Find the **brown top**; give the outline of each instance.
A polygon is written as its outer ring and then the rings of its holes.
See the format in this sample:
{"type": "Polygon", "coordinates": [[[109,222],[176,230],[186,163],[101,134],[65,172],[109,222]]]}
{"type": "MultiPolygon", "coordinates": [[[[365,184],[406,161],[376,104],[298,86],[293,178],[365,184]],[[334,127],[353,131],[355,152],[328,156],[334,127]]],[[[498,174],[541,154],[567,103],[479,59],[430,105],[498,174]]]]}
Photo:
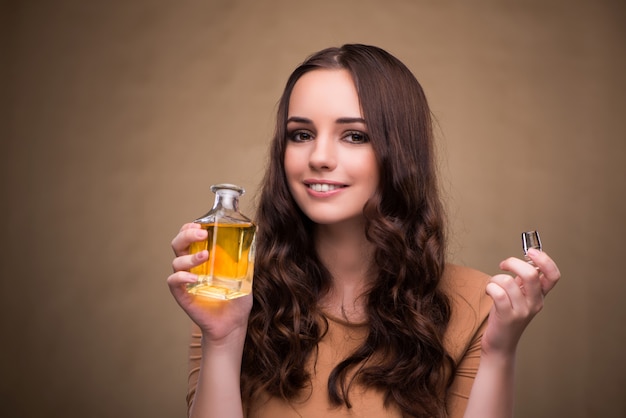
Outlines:
{"type": "MultiPolygon", "coordinates": [[[[249,418],[307,418],[330,417],[334,418],[357,417],[361,418],[374,417],[402,417],[401,411],[394,404],[386,409],[383,405],[383,393],[374,389],[368,389],[357,386],[352,388],[350,394],[351,408],[330,406],[327,396],[327,383],[329,374],[336,364],[350,353],[366,338],[368,330],[367,324],[354,324],[328,315],[329,331],[320,343],[315,368],[309,367],[313,370],[311,392],[301,401],[293,401],[289,403],[277,398],[271,398],[261,404],[250,406],[249,418]]],[[[452,315],[444,340],[445,347],[458,365],[452,385],[448,392],[446,401],[450,418],[459,418],[463,416],[471,388],[479,365],[482,334],[486,325],[486,319],[492,305],[491,298],[484,292],[489,277],[482,273],[465,267],[448,265],[441,286],[451,299],[452,315]]],[[[200,339],[200,332],[193,332],[192,337],[189,362],[189,389],[187,398],[189,406],[194,398],[201,356],[200,339]]]]}

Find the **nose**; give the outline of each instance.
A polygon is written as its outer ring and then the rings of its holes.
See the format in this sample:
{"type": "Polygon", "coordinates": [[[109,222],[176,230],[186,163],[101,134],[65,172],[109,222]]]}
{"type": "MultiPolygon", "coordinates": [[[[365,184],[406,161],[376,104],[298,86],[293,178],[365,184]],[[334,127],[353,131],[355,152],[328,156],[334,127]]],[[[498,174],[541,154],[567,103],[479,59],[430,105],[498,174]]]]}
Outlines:
{"type": "Polygon", "coordinates": [[[337,163],[336,146],[335,142],[329,135],[318,135],[314,142],[309,159],[309,165],[313,170],[330,171],[336,168],[337,163]]]}

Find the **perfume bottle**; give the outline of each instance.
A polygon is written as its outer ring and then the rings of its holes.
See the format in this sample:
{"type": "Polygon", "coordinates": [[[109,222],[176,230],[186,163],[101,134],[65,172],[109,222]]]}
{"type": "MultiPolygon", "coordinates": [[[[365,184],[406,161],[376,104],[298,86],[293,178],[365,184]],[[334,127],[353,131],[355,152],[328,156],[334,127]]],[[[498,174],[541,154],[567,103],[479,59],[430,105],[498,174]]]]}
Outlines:
{"type": "Polygon", "coordinates": [[[522,246],[525,259],[530,264],[534,265],[534,264],[527,255],[528,249],[532,248],[536,249],[540,251],[542,250],[542,246],[540,237],[538,231],[534,230],[532,231],[522,232],[522,246]]]}
{"type": "Polygon", "coordinates": [[[192,294],[227,300],[247,295],[251,292],[254,264],[256,225],[248,218],[239,211],[239,199],[245,192],[243,188],[230,184],[219,184],[211,186],[211,190],[215,195],[214,205],[208,213],[194,221],[207,230],[208,236],[206,240],[193,243],[190,248],[190,253],[196,253],[207,249],[209,253],[209,259],[204,263],[191,269],[191,272],[198,275],[198,282],[187,285],[187,291],[192,294]]]}

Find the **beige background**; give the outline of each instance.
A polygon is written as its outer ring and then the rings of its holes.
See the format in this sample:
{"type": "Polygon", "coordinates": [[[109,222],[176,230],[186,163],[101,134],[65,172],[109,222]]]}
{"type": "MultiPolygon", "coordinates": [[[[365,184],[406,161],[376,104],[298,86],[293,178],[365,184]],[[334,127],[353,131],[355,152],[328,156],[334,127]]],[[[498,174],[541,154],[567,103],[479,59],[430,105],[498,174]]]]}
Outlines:
{"type": "Polygon", "coordinates": [[[100,1],[59,0],[3,2],[1,8],[1,191],[2,198],[0,411],[6,417],[183,417],[188,321],[170,296],[165,283],[172,257],[169,242],[182,223],[204,213],[212,203],[208,185],[223,181],[241,183],[249,189],[244,209],[251,214],[254,194],[262,172],[276,104],[287,75],[306,55],[323,47],[350,42],[372,43],[386,48],[407,63],[424,85],[438,121],[442,174],[451,221],[453,260],[494,274],[501,259],[520,252],[519,232],[539,228],[546,248],[560,264],[564,278],[526,334],[519,351],[517,417],[625,417],[626,372],[620,346],[625,337],[624,272],[626,128],[625,4],[617,0],[444,1],[424,0],[209,1],[125,0],[100,1]]]}

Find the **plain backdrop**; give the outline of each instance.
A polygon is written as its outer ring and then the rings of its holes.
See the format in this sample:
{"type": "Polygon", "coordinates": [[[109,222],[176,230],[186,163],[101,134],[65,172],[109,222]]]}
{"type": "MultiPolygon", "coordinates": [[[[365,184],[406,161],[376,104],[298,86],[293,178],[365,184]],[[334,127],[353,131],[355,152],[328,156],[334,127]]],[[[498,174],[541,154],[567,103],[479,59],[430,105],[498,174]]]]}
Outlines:
{"type": "Polygon", "coordinates": [[[165,280],[172,270],[170,242],[181,224],[203,214],[213,203],[209,185],[228,181],[244,185],[243,211],[253,215],[256,190],[263,172],[277,102],[289,72],[309,54],[324,47],[354,42],[380,45],[407,63],[423,85],[435,114],[442,182],[450,223],[450,260],[494,274],[503,258],[520,255],[522,230],[540,229],[546,250],[558,261],[564,277],[524,336],[519,349],[516,414],[518,418],[624,418],[626,377],[622,351],[626,326],[624,263],[626,146],[626,7],[619,0],[486,0],[468,1],[426,0],[206,1],[194,0],[26,1],[0,2],[0,171],[1,175],[0,414],[4,417],[181,417],[185,415],[186,363],[189,323],[168,292],[165,280]]]}

